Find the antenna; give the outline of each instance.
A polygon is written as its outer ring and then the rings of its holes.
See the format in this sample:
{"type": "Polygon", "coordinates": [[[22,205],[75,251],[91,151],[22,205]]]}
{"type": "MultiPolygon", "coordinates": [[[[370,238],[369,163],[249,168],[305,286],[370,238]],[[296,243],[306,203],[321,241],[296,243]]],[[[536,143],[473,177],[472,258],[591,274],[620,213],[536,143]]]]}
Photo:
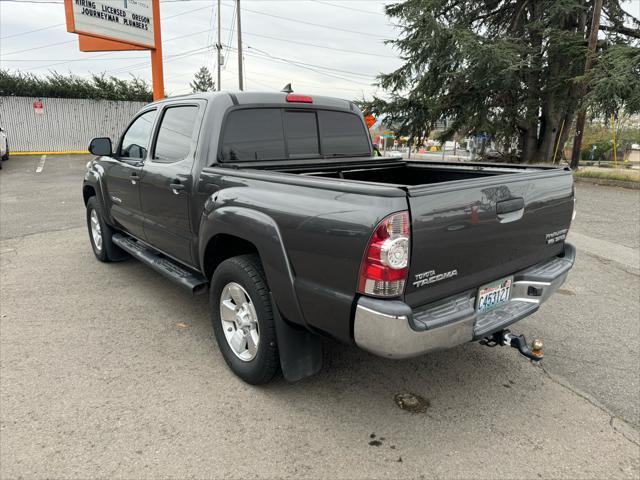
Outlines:
{"type": "Polygon", "coordinates": [[[292,83],[288,83],[281,91],[281,92],[289,94],[293,92],[293,90],[291,84],[292,83]]]}

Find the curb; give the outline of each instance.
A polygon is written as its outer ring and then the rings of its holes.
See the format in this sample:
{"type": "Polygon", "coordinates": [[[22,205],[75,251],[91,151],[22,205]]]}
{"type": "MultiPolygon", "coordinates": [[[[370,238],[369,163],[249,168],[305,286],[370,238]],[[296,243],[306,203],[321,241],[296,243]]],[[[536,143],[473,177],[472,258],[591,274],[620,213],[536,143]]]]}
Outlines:
{"type": "Polygon", "coordinates": [[[44,151],[22,152],[10,152],[10,156],[16,156],[37,155],[41,155],[45,154],[48,155],[64,155],[83,154],[87,154],[91,153],[87,150],[78,150],[76,151],[44,151]]]}
{"type": "Polygon", "coordinates": [[[585,177],[580,177],[574,176],[574,181],[577,183],[587,183],[595,185],[613,186],[618,187],[630,189],[640,190],[640,182],[630,181],[626,181],[610,179],[599,178],[585,177]]]}

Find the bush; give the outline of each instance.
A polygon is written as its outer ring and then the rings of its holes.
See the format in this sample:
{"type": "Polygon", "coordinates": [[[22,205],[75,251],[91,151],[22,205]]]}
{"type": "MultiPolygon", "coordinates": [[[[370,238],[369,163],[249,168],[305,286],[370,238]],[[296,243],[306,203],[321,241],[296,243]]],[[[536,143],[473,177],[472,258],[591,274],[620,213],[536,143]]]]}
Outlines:
{"type": "Polygon", "coordinates": [[[73,75],[64,75],[54,72],[44,77],[19,72],[15,73],[0,69],[0,96],[15,96],[65,98],[76,98],[150,102],[152,98],[152,93],[148,84],[144,80],[134,77],[129,80],[125,80],[110,76],[93,74],[89,80],[73,75]]]}
{"type": "Polygon", "coordinates": [[[594,161],[603,160],[608,160],[609,154],[613,149],[612,142],[609,140],[600,140],[587,145],[583,145],[583,149],[581,151],[581,160],[591,160],[591,154],[592,146],[596,147],[594,154],[594,161]]]}

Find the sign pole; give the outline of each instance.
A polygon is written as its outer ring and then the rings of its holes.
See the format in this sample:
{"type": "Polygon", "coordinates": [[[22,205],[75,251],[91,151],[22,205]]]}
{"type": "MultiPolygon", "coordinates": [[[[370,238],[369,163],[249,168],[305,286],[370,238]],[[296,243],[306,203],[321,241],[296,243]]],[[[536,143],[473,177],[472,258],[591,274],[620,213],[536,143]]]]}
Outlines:
{"type": "Polygon", "coordinates": [[[150,51],[151,58],[153,93],[153,100],[155,101],[164,98],[164,81],[163,68],[162,45],[161,36],[160,13],[160,9],[159,0],[152,0],[153,15],[154,21],[154,40],[155,48],[150,51]]]}

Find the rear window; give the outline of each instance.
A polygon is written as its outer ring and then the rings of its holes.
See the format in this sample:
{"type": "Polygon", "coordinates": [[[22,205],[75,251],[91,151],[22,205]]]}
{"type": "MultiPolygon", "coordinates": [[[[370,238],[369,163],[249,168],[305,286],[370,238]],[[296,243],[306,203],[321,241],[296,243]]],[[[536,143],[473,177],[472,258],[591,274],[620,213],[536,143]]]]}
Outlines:
{"type": "Polygon", "coordinates": [[[329,111],[319,111],[318,114],[323,154],[332,156],[347,155],[368,155],[370,151],[370,142],[368,133],[365,130],[360,118],[355,115],[343,112],[329,111]]]}
{"type": "Polygon", "coordinates": [[[222,146],[222,160],[233,161],[277,160],[286,158],[285,151],[284,135],[282,125],[281,111],[277,109],[248,109],[234,111],[228,116],[224,133],[224,138],[222,146]]]}
{"type": "Polygon", "coordinates": [[[318,137],[318,129],[316,117],[316,113],[307,111],[285,111],[284,122],[286,139],[288,147],[289,158],[319,157],[320,151],[318,137]]]}
{"type": "Polygon", "coordinates": [[[348,156],[368,156],[370,152],[370,138],[359,117],[353,113],[319,110],[291,110],[276,108],[234,110],[228,115],[221,144],[221,161],[246,161],[275,160],[348,156]]]}

